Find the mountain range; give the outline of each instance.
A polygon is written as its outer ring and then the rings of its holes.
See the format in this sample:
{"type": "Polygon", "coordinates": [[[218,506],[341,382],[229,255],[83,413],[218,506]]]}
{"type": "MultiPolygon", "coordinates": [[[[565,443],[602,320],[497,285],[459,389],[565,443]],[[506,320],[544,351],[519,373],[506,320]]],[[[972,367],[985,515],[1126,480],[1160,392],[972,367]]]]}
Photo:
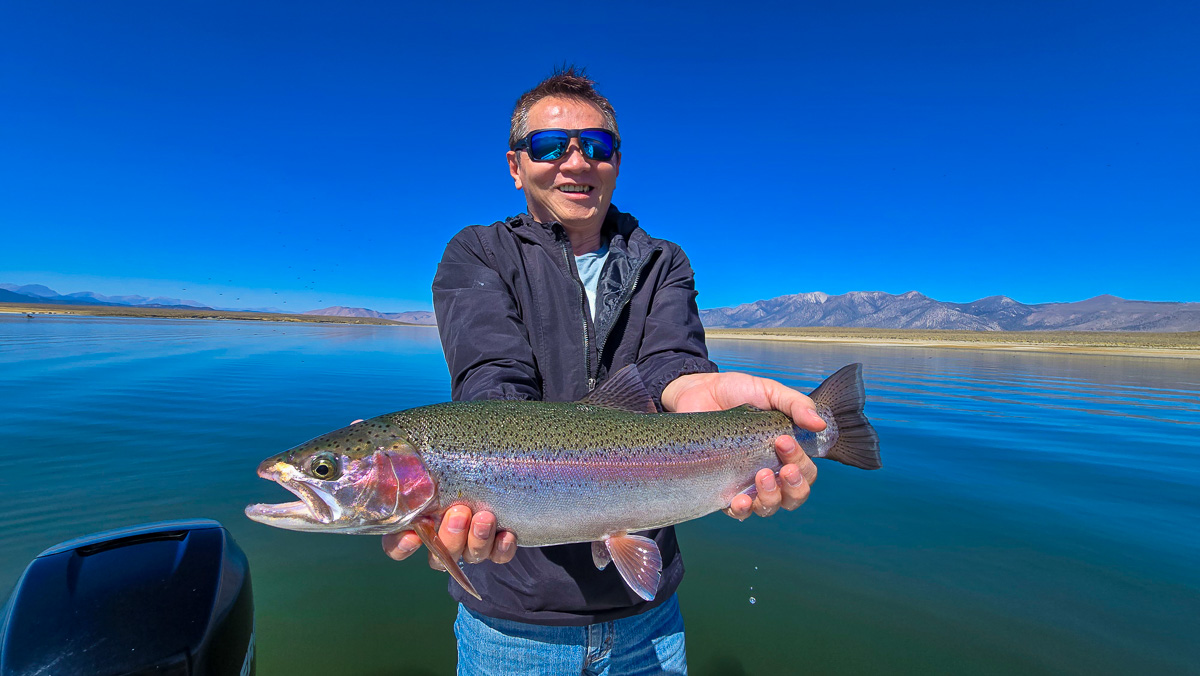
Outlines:
{"type": "Polygon", "coordinates": [[[1200,303],[1134,301],[1106,294],[1078,302],[1023,304],[1005,296],[993,296],[967,303],[952,303],[935,300],[915,291],[897,295],[880,292],[852,292],[836,295],[817,292],[788,295],[736,306],[701,310],[701,319],[707,328],[757,328],[828,326],[905,329],[939,329],[987,331],[1073,330],[1084,331],[1144,331],[1165,332],[1200,331],[1200,303]]]}
{"type": "MultiPolygon", "coordinates": [[[[703,325],[710,328],[758,328],[830,326],[902,329],[938,329],[984,331],[1025,331],[1048,330],[1178,332],[1200,330],[1200,303],[1136,301],[1105,294],[1079,302],[1024,304],[1005,296],[993,296],[967,303],[943,302],[914,291],[896,295],[882,292],[853,292],[837,295],[815,292],[787,295],[737,306],[700,310],[703,325]]],[[[0,302],[104,305],[161,308],[210,309],[261,312],[281,312],[274,308],[255,309],[211,308],[196,301],[162,297],[126,296],[106,296],[89,291],[61,294],[40,284],[24,285],[0,284],[0,302]]],[[[435,325],[434,314],[425,310],[388,313],[362,308],[335,306],[304,312],[312,315],[377,318],[415,324],[435,325]]]]}
{"type": "Polygon", "coordinates": [[[427,311],[412,311],[396,313],[383,313],[363,308],[354,308],[342,306],[335,306],[327,308],[307,311],[302,314],[329,316],[354,317],[368,317],[393,320],[412,324],[431,325],[436,325],[434,313],[427,311]]]}
{"type": "Polygon", "coordinates": [[[161,308],[214,309],[196,301],[161,297],[150,298],[136,295],[114,296],[107,296],[88,291],[61,294],[41,284],[19,285],[7,284],[0,284],[0,302],[67,304],[146,307],[161,308]]]}
{"type": "MultiPolygon", "coordinates": [[[[151,308],[170,308],[274,313],[284,313],[276,308],[212,308],[196,301],[162,297],[150,298],[136,295],[108,296],[88,291],[61,294],[51,288],[38,284],[18,285],[3,282],[0,286],[0,303],[27,303],[146,307],[151,308]]],[[[308,311],[302,314],[349,317],[368,317],[385,319],[414,324],[435,325],[434,313],[427,311],[414,311],[394,313],[383,313],[363,308],[352,308],[340,306],[308,311]]]]}

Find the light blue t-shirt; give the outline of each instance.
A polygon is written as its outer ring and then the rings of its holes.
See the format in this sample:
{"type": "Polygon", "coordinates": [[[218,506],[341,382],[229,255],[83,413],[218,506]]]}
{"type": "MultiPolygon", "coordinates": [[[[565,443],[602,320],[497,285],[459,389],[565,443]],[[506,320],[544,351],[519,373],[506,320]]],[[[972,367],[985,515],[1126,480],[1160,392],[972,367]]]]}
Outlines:
{"type": "Polygon", "coordinates": [[[596,251],[575,256],[576,265],[587,296],[591,317],[594,322],[596,315],[596,306],[598,283],[600,275],[609,251],[607,241],[596,251]]]}

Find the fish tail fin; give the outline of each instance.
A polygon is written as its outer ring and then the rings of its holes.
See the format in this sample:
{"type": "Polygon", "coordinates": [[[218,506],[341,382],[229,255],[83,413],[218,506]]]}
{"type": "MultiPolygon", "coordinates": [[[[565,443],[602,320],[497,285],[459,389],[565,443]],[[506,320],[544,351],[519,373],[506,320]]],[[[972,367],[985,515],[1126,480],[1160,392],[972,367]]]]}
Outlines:
{"type": "MultiPolygon", "coordinates": [[[[824,456],[842,463],[863,469],[877,469],[882,467],[877,433],[864,414],[865,390],[862,378],[862,363],[855,363],[843,367],[820,384],[810,395],[819,408],[827,408],[833,416],[838,432],[837,440],[824,456]]],[[[794,433],[812,435],[809,432],[796,428],[794,433]]]]}

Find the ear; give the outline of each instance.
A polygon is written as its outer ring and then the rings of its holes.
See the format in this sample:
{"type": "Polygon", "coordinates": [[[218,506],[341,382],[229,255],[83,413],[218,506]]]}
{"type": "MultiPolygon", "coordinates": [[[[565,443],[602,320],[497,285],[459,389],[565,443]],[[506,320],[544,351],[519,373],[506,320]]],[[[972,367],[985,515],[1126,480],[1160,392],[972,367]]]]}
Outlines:
{"type": "Polygon", "coordinates": [[[509,166],[510,174],[514,181],[515,188],[519,190],[524,189],[519,170],[519,152],[510,150],[506,154],[507,161],[509,166]]]}
{"type": "Polygon", "coordinates": [[[612,161],[614,168],[615,175],[619,175],[620,164],[621,160],[621,153],[618,149],[614,154],[612,161]]]}

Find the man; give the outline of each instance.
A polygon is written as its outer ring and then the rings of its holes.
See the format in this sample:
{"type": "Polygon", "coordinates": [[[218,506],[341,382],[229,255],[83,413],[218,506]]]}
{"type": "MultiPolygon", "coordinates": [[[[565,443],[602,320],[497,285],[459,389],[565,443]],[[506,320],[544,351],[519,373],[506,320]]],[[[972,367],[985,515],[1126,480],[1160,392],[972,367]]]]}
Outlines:
{"type": "MultiPolygon", "coordinates": [[[[587,78],[571,69],[553,75],[519,98],[512,118],[508,164],[516,188],[523,191],[529,212],[489,226],[471,226],[458,233],[448,245],[433,284],[434,304],[455,400],[506,399],[577,401],[619,368],[635,363],[648,390],[664,412],[721,410],[744,404],[781,410],[802,427],[815,431],[825,428],[808,397],[777,382],[739,373],[719,373],[707,356],[689,261],[677,244],[649,237],[632,217],[610,206],[622,158],[615,111],[587,78]]],[[[612,565],[602,572],[594,566],[589,543],[518,550],[513,533],[496,531],[495,515],[458,505],[446,510],[438,535],[452,554],[463,557],[465,572],[484,599],[476,600],[451,581],[450,592],[460,603],[457,625],[460,674],[571,673],[686,673],[683,628],[675,593],[684,571],[672,527],[648,532],[662,553],[663,569],[655,600],[646,602],[625,585],[612,565]]],[[[783,436],[775,444],[784,465],[777,476],[768,468],[756,475],[757,498],[739,495],[726,511],[737,519],[798,507],[806,498],[817,470],[791,437],[783,436]]],[[[418,536],[410,532],[384,537],[384,549],[393,559],[404,559],[420,547],[418,536]]]]}

